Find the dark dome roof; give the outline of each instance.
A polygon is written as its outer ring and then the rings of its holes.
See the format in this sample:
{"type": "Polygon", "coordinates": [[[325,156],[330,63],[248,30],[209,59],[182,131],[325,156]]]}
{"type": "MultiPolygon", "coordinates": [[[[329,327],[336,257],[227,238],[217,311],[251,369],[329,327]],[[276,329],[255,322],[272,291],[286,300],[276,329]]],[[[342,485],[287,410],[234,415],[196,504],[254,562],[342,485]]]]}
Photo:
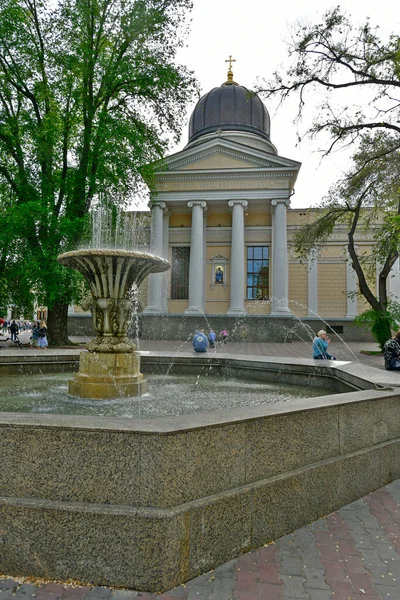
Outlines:
{"type": "Polygon", "coordinates": [[[270,140],[270,118],[268,112],[260,98],[254,93],[234,82],[229,81],[211,90],[199,100],[191,116],[189,124],[189,142],[190,142],[205,134],[211,133],[217,130],[230,131],[244,131],[259,135],[270,140]]]}

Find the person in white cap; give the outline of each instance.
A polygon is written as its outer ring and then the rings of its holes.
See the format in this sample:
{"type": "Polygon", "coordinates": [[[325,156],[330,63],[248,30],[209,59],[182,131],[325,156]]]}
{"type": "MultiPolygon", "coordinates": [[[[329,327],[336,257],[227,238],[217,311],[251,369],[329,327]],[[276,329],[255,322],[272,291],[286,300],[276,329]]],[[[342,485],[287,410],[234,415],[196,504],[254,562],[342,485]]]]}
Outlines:
{"type": "Polygon", "coordinates": [[[317,334],[313,341],[313,359],[322,360],[336,360],[336,358],[328,353],[328,346],[331,341],[327,334],[325,330],[320,330],[317,334]]]}

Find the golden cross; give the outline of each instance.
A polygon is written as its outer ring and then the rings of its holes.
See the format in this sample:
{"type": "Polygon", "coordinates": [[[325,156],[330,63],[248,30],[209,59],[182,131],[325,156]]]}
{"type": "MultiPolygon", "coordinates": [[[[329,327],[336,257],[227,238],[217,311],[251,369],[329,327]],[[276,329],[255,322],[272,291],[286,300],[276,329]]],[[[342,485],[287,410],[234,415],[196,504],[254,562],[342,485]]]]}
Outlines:
{"type": "Polygon", "coordinates": [[[230,54],[229,59],[225,60],[225,62],[229,62],[230,63],[229,66],[229,70],[233,69],[232,68],[232,62],[236,62],[236,59],[232,59],[232,57],[230,54]]]}

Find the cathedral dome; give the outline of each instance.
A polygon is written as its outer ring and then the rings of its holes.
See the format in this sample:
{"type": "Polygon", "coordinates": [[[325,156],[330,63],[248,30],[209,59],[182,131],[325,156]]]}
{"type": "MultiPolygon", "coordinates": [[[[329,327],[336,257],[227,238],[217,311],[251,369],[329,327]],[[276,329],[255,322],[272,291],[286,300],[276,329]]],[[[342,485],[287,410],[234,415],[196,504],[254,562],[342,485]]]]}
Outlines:
{"type": "Polygon", "coordinates": [[[260,98],[253,92],[233,81],[228,71],[228,80],[219,87],[214,88],[202,97],[198,102],[191,116],[189,124],[189,143],[203,135],[218,131],[235,131],[246,132],[258,135],[269,141],[270,137],[270,118],[267,110],[260,98]]]}

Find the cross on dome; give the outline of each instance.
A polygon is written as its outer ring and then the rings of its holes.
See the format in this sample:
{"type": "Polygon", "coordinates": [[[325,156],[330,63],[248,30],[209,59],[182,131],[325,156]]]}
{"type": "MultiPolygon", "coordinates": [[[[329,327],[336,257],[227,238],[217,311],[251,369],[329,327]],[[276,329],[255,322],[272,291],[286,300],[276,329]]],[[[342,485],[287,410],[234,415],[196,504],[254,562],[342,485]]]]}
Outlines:
{"type": "Polygon", "coordinates": [[[234,83],[233,79],[232,64],[234,62],[236,62],[236,59],[232,59],[232,57],[233,56],[229,55],[229,59],[226,59],[225,62],[228,63],[229,61],[229,69],[227,75],[228,78],[226,83],[234,83]]]}

